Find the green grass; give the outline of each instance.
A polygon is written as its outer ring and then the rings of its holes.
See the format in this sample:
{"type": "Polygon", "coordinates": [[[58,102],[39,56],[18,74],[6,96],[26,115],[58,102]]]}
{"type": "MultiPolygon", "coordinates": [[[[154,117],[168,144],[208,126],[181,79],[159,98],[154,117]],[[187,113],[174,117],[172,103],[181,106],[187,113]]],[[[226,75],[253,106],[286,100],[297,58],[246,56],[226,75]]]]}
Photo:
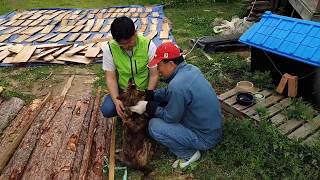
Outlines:
{"type": "MultiPolygon", "coordinates": [[[[181,177],[185,175],[192,176],[197,179],[319,179],[320,147],[320,143],[310,146],[301,145],[297,142],[289,140],[279,133],[268,123],[263,121],[260,125],[254,125],[251,121],[229,118],[224,121],[224,137],[221,143],[214,149],[202,153],[202,157],[199,163],[195,163],[192,167],[184,171],[173,171],[171,165],[176,158],[163,147],[159,148],[151,164],[155,168],[154,175],[155,179],[171,179],[181,177]]],[[[221,0],[214,4],[203,0],[169,0],[161,1],[157,0],[149,1],[145,0],[131,1],[120,0],[116,1],[98,0],[71,0],[65,1],[49,0],[1,0],[0,5],[0,13],[5,13],[17,9],[45,8],[54,7],[101,8],[116,5],[141,4],[145,5],[164,2],[169,5],[165,8],[165,15],[173,22],[173,33],[180,47],[184,49],[189,48],[189,42],[192,38],[196,39],[203,36],[213,35],[211,23],[217,16],[228,20],[235,15],[241,15],[243,7],[240,0],[235,0],[228,4],[221,0]]],[[[259,87],[272,88],[269,72],[249,72],[250,66],[243,58],[233,53],[216,53],[211,55],[213,59],[209,60],[204,57],[199,49],[195,49],[188,57],[188,62],[198,66],[202,71],[207,79],[215,85],[218,91],[223,92],[232,87],[240,80],[249,80],[259,87]]],[[[32,87],[34,83],[43,84],[43,89],[59,80],[47,76],[52,73],[60,73],[65,71],[64,66],[56,66],[52,67],[20,68],[0,68],[0,86],[6,87],[5,97],[18,96],[30,102],[33,96],[22,92],[32,87]]],[[[87,68],[100,78],[95,82],[95,88],[99,87],[106,88],[104,74],[101,68],[101,64],[94,64],[89,66],[75,66],[71,68],[87,68]]],[[[129,169],[129,179],[140,179],[141,172],[129,169]]]]}

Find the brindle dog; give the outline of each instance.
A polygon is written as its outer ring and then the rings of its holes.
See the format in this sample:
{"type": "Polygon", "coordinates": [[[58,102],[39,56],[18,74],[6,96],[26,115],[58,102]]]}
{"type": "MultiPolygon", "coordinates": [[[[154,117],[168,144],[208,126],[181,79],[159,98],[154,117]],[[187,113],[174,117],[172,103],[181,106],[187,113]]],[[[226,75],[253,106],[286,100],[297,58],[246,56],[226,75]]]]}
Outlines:
{"type": "Polygon", "coordinates": [[[148,126],[149,118],[144,114],[138,114],[134,112],[130,111],[129,107],[137,104],[141,100],[145,100],[145,92],[137,90],[136,86],[132,80],[129,80],[127,89],[117,98],[121,100],[125,108],[124,112],[124,116],[122,120],[122,150],[119,159],[129,167],[143,171],[145,176],[148,176],[152,169],[149,165],[151,158],[154,153],[153,143],[149,136],[148,131],[148,126]]]}

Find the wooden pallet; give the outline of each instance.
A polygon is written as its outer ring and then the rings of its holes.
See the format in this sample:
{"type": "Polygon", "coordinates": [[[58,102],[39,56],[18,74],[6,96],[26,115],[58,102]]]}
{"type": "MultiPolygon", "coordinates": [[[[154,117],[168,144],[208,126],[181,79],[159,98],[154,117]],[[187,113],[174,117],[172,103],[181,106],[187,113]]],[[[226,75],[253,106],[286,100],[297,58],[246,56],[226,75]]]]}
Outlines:
{"type": "MultiPolygon", "coordinates": [[[[267,119],[278,129],[280,133],[287,136],[288,138],[298,140],[302,140],[303,143],[311,143],[316,140],[320,138],[320,114],[316,113],[315,117],[311,120],[307,122],[301,120],[293,119],[288,119],[284,114],[284,110],[290,106],[292,102],[289,98],[282,96],[267,90],[256,89],[254,93],[259,92],[265,96],[265,106],[267,109],[267,119]]],[[[250,118],[258,122],[262,120],[256,112],[256,104],[248,106],[243,106],[237,103],[236,98],[237,93],[236,89],[232,89],[220,95],[219,94],[218,98],[221,104],[221,107],[224,112],[232,114],[238,117],[250,118]]]]}

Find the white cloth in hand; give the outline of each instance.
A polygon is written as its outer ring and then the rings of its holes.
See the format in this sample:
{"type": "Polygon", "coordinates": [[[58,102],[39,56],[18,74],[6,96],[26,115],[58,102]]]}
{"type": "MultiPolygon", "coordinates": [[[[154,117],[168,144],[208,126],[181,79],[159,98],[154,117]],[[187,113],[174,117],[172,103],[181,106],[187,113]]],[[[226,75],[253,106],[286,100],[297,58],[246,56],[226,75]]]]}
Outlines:
{"type": "Polygon", "coordinates": [[[143,114],[146,110],[146,106],[148,102],[146,101],[140,101],[134,106],[129,107],[129,109],[133,112],[135,112],[139,114],[143,114]]]}

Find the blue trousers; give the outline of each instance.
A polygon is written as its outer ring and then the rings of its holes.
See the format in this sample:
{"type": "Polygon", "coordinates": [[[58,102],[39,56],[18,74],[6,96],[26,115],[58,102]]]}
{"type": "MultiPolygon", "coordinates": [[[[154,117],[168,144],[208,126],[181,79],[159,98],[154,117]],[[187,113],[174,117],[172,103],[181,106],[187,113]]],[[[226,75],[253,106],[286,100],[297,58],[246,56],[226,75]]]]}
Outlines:
{"type": "Polygon", "coordinates": [[[109,118],[112,117],[117,116],[117,113],[116,108],[111,97],[111,95],[106,95],[104,98],[101,108],[100,108],[102,113],[105,118],[109,118]]]}
{"type": "Polygon", "coordinates": [[[191,130],[179,123],[168,123],[163,120],[159,118],[154,118],[150,120],[148,129],[151,136],[153,138],[158,142],[163,145],[169,148],[170,151],[175,154],[178,158],[187,160],[190,159],[193,154],[198,150],[206,150],[212,147],[218,143],[215,142],[209,146],[191,130]]]}

